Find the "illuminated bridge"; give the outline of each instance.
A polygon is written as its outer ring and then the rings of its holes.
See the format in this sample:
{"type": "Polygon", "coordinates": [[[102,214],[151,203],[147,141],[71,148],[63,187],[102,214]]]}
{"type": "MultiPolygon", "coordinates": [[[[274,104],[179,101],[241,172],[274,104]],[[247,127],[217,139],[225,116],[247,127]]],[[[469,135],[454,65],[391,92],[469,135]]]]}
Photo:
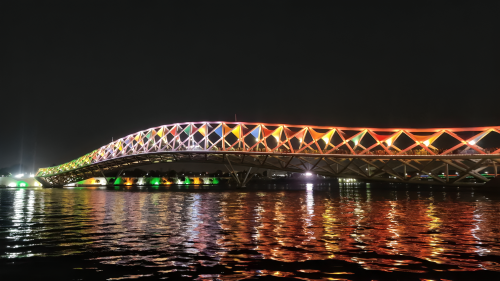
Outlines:
{"type": "MultiPolygon", "coordinates": [[[[427,183],[449,185],[476,185],[485,183],[498,175],[497,166],[500,161],[500,127],[406,129],[402,128],[356,128],[255,123],[239,122],[194,122],[166,125],[152,128],[123,137],[68,163],[57,166],[39,169],[35,177],[45,186],[59,186],[94,177],[99,177],[108,172],[120,171],[133,167],[158,163],[191,162],[225,164],[231,171],[234,165],[297,172],[309,172],[326,176],[356,178],[369,180],[416,183],[427,183]]],[[[236,176],[235,178],[240,184],[245,185],[236,176]]]]}

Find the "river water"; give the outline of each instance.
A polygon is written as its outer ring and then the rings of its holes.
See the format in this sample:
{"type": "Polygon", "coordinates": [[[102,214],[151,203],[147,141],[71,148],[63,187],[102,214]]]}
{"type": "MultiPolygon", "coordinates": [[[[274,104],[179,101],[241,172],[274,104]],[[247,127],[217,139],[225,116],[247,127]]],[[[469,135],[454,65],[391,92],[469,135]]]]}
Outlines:
{"type": "Polygon", "coordinates": [[[243,280],[500,280],[500,196],[470,191],[448,191],[439,188],[422,190],[363,188],[307,184],[290,187],[270,185],[230,190],[224,188],[194,187],[187,190],[174,187],[97,188],[93,187],[68,189],[12,188],[0,189],[0,280],[243,280]]]}

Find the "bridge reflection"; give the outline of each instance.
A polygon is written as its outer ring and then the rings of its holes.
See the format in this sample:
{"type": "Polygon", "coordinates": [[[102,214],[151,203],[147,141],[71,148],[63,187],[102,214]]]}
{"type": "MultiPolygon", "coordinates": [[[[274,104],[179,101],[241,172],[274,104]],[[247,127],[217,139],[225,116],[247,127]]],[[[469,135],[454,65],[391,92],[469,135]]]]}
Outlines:
{"type": "Polygon", "coordinates": [[[333,271],[342,274],[356,273],[347,268],[323,268],[320,262],[316,267],[297,262],[324,260],[342,261],[358,265],[364,269],[421,273],[437,270],[450,271],[500,270],[499,264],[480,257],[485,255],[500,255],[498,226],[500,222],[499,202],[474,197],[474,193],[404,192],[371,193],[369,189],[342,188],[327,192],[311,190],[296,191],[214,192],[185,193],[181,192],[114,192],[83,189],[73,192],[62,190],[45,193],[24,189],[16,190],[12,219],[19,225],[6,228],[12,246],[16,246],[16,255],[45,255],[42,248],[35,250],[24,244],[23,239],[35,239],[43,243],[57,239],[54,234],[64,238],[54,249],[52,255],[66,255],[91,251],[99,264],[144,265],[148,268],[160,267],[162,271],[185,269],[187,275],[200,267],[222,266],[227,269],[224,275],[227,279],[248,278],[262,273],[278,276],[299,276],[296,274],[333,271]],[[260,259],[296,265],[279,269],[257,264],[260,259]],[[30,227],[31,223],[50,224],[43,228],[30,227]]]}

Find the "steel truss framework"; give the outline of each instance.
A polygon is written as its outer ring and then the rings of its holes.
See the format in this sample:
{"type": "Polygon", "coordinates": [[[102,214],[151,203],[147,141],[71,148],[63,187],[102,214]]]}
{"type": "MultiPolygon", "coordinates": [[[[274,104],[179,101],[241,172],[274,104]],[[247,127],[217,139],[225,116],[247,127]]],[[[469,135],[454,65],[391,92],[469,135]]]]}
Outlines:
{"type": "Polygon", "coordinates": [[[430,182],[456,185],[471,177],[478,183],[488,182],[483,172],[488,169],[490,174],[497,176],[497,166],[500,162],[500,127],[410,129],[394,128],[359,128],[232,122],[194,122],[160,126],[135,133],[114,141],[75,160],[58,166],[38,169],[36,177],[45,186],[62,185],[102,175],[106,172],[116,171],[142,165],[173,162],[199,162],[224,164],[299,172],[309,171],[320,175],[403,182],[430,182]]]}

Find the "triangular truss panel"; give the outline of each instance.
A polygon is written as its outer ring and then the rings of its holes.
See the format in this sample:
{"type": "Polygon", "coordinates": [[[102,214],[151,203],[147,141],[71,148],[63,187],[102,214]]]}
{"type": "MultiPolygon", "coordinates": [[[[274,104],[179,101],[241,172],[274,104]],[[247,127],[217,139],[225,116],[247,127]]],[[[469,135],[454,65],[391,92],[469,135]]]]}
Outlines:
{"type": "Polygon", "coordinates": [[[500,150],[500,131],[492,130],[486,134],[479,139],[480,140],[474,140],[476,139],[469,140],[469,143],[473,143],[482,148],[488,153],[492,153],[498,150],[500,150]]]}
{"type": "MultiPolygon", "coordinates": [[[[387,142],[387,144],[389,148],[394,147],[400,150],[401,151],[406,151],[409,149],[413,148],[418,147],[418,143],[413,139],[409,136],[410,133],[403,131],[396,139],[389,144],[387,142]]],[[[429,135],[431,134],[426,134],[429,135]]]]}
{"type": "Polygon", "coordinates": [[[434,139],[428,146],[430,148],[439,150],[441,152],[452,147],[457,147],[458,150],[459,148],[464,146],[462,138],[458,139],[452,136],[447,132],[445,131],[434,139]]]}

